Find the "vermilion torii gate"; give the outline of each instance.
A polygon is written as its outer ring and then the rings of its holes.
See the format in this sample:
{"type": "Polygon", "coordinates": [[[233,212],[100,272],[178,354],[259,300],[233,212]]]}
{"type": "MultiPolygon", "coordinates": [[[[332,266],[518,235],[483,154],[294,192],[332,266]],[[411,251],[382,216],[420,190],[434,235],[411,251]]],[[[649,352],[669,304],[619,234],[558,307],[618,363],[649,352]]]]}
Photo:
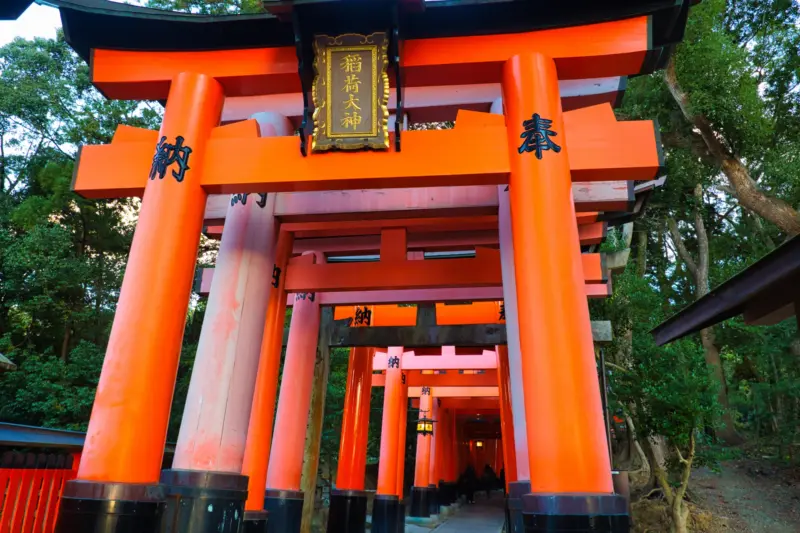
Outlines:
{"type": "MultiPolygon", "coordinates": [[[[618,223],[640,206],[634,184],[655,179],[662,164],[655,123],[616,121],[613,111],[628,78],[660,67],[682,34],[690,2],[669,0],[541,3],[521,0],[441,2],[264,1],[264,15],[220,17],[178,14],[96,0],[47,0],[60,8],[67,42],[91,64],[91,81],[107,98],[164,101],[164,118],[159,132],[120,126],[109,145],[83,146],[75,168],[73,190],[89,198],[143,198],[77,478],[65,486],[57,532],[179,532],[298,531],[303,441],[311,393],[321,306],[503,300],[507,324],[424,323],[407,327],[425,332],[404,342],[378,342],[382,327],[351,328],[346,341],[353,349],[347,416],[362,415],[372,376],[368,347],[387,350],[380,470],[371,530],[395,533],[402,524],[403,471],[397,457],[405,434],[407,398],[413,391],[401,368],[407,349],[491,346],[499,361],[495,399],[506,435],[503,464],[516,464],[516,531],[628,531],[627,507],[613,491],[587,299],[610,291],[602,258],[590,249],[605,221],[618,223]],[[192,287],[200,232],[214,218],[222,240],[172,470],[160,470],[186,312],[192,287]],[[451,129],[403,131],[402,125],[429,120],[456,120],[451,129]],[[287,297],[293,308],[283,372],[279,375],[287,297]],[[370,260],[343,261],[342,252],[372,253],[370,260]],[[208,196],[226,194],[224,214],[208,196]],[[388,135],[389,110],[401,118],[388,135]]],[[[459,417],[433,401],[428,411],[451,424],[451,431],[421,432],[419,484],[451,480],[459,464],[445,456],[446,442],[459,442],[459,417]]],[[[363,531],[361,458],[344,454],[346,469],[328,531],[363,531]]],[[[345,420],[355,438],[366,439],[363,429],[345,420]]]]}

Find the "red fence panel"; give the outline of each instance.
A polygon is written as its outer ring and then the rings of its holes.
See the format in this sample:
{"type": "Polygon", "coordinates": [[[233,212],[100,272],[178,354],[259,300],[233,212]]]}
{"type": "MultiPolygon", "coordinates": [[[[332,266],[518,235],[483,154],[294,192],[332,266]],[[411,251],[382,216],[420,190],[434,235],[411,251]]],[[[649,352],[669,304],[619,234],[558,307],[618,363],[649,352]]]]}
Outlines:
{"type": "Polygon", "coordinates": [[[7,452],[0,457],[0,533],[52,533],[54,526],[64,482],[76,477],[79,454],[72,456],[64,454],[42,454],[7,452]]]}

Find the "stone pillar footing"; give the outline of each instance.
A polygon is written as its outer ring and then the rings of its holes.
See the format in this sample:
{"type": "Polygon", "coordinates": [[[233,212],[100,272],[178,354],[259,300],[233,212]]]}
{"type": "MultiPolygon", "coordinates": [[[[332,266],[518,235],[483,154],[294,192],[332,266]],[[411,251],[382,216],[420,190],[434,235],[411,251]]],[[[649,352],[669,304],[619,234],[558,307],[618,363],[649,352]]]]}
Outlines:
{"type": "Polygon", "coordinates": [[[405,533],[406,510],[407,504],[402,500],[398,500],[397,521],[397,533],[405,533]]]}
{"type": "Polygon", "coordinates": [[[304,495],[303,491],[267,489],[265,493],[264,508],[267,512],[269,516],[267,524],[267,533],[300,533],[304,495]]]}
{"type": "Polygon", "coordinates": [[[429,517],[430,515],[431,498],[434,498],[434,490],[429,487],[418,487],[414,486],[411,490],[411,498],[409,516],[414,517],[429,517]]]}
{"type": "Polygon", "coordinates": [[[458,499],[458,487],[456,482],[450,482],[440,481],[439,486],[439,503],[443,506],[447,506],[455,504],[458,499]]]}
{"type": "Polygon", "coordinates": [[[507,504],[508,508],[508,516],[510,524],[508,533],[521,533],[525,532],[522,512],[522,497],[530,492],[530,481],[524,480],[509,483],[507,504]]]}
{"type": "Polygon", "coordinates": [[[627,503],[624,497],[616,494],[527,494],[522,497],[522,507],[524,526],[524,533],[551,533],[555,532],[586,533],[628,533],[630,529],[627,503]]]}
{"type": "Polygon", "coordinates": [[[232,473],[173,469],[162,471],[161,483],[164,488],[166,499],[159,533],[240,533],[244,512],[244,507],[247,496],[248,478],[240,474],[232,473]]]}
{"type": "Polygon", "coordinates": [[[55,533],[122,533],[132,531],[139,533],[157,533],[164,506],[164,491],[161,485],[154,484],[150,485],[118,483],[107,483],[76,480],[66,482],[63,490],[55,529],[55,533]]]}
{"type": "Polygon", "coordinates": [[[428,486],[431,491],[429,499],[429,514],[432,516],[439,516],[439,506],[440,506],[438,489],[436,485],[432,484],[428,486]]]}
{"type": "Polygon", "coordinates": [[[267,533],[268,515],[267,511],[245,511],[242,526],[241,533],[267,533]]]}
{"type": "Polygon", "coordinates": [[[366,491],[339,489],[332,489],[330,496],[330,501],[329,514],[327,528],[327,533],[364,533],[366,528],[367,505],[368,499],[370,493],[366,491]]]}
{"type": "Polygon", "coordinates": [[[404,523],[404,515],[401,519],[400,512],[399,498],[395,495],[381,495],[379,494],[374,497],[373,505],[371,533],[397,533],[399,523],[404,523]]]}

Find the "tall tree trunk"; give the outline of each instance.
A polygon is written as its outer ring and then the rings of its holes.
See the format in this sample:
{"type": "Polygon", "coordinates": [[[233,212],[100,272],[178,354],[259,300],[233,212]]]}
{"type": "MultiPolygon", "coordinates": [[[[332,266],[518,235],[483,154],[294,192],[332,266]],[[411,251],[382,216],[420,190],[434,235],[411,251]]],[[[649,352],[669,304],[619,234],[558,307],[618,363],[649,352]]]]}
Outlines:
{"type": "Polygon", "coordinates": [[[69,344],[71,339],[71,335],[72,329],[71,320],[67,320],[65,324],[65,329],[60,350],[60,358],[62,362],[67,363],[67,361],[69,350],[69,344]]]}
{"type": "MultiPolygon", "coordinates": [[[[676,223],[673,219],[668,219],[668,226],[678,254],[693,277],[695,284],[695,299],[699,300],[709,292],[709,268],[710,260],[708,235],[705,226],[701,207],[703,202],[703,185],[697,184],[694,190],[694,194],[696,203],[694,217],[694,228],[698,246],[696,262],[687,249],[676,223]]],[[[701,330],[700,335],[706,362],[710,367],[718,384],[718,390],[717,399],[723,409],[722,420],[725,426],[717,430],[717,435],[720,439],[729,444],[739,444],[744,441],[736,431],[732,415],[729,406],[727,385],[718,347],[715,342],[714,328],[710,327],[701,330]]]]}
{"type": "Polygon", "coordinates": [[[323,421],[330,363],[330,353],[329,342],[333,320],[333,309],[323,307],[321,320],[314,376],[314,383],[305,444],[301,482],[301,489],[304,493],[304,500],[302,514],[301,533],[311,533],[315,505],[323,421]]]}
{"type": "Polygon", "coordinates": [[[727,179],[738,202],[744,207],[771,222],[787,234],[794,235],[800,234],[800,216],[792,206],[780,199],[770,196],[760,189],[751,177],[748,169],[731,149],[721,133],[714,129],[708,118],[701,114],[692,113],[688,94],[682,90],[677,79],[674,54],[668,62],[664,77],[669,90],[685,118],[699,133],[705,143],[709,153],[719,165],[727,179]]]}

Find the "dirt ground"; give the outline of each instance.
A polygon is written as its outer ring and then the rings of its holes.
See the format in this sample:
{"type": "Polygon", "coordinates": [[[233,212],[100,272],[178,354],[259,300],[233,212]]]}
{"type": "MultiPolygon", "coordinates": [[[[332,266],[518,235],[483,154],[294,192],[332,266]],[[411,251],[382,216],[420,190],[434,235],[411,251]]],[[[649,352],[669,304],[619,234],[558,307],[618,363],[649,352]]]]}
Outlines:
{"type": "Polygon", "coordinates": [[[695,470],[692,474],[692,497],[698,505],[710,511],[723,522],[727,522],[727,530],[737,533],[800,533],[800,468],[792,468],[765,460],[742,459],[724,462],[720,473],[716,473],[704,468],[695,470]]]}

